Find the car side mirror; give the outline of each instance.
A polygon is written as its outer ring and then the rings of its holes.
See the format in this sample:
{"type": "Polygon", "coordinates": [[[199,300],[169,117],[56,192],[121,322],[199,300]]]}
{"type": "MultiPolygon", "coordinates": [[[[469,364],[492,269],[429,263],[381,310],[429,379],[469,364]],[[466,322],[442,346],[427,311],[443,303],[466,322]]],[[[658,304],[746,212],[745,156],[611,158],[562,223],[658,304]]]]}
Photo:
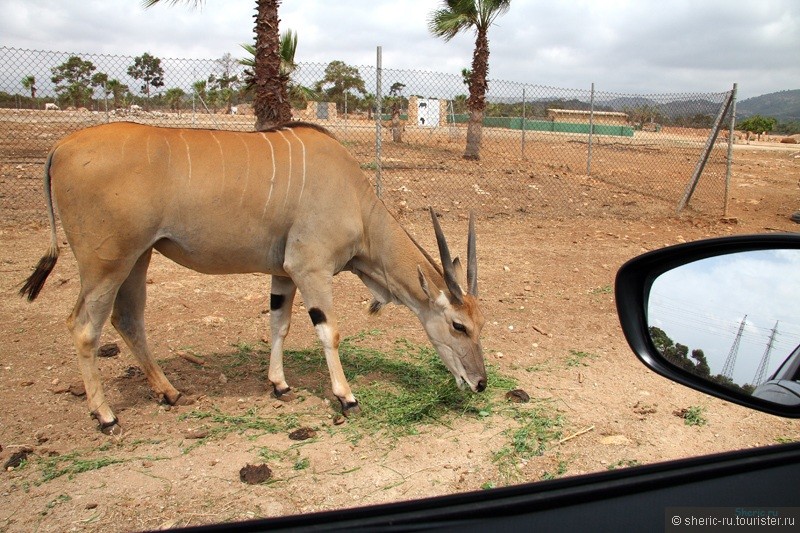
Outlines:
{"type": "Polygon", "coordinates": [[[622,328],[629,345],[644,364],[661,375],[699,391],[748,407],[784,417],[800,418],[800,234],[767,234],[716,238],[673,246],[647,253],[628,261],[618,270],[615,286],[617,310],[622,328]]]}

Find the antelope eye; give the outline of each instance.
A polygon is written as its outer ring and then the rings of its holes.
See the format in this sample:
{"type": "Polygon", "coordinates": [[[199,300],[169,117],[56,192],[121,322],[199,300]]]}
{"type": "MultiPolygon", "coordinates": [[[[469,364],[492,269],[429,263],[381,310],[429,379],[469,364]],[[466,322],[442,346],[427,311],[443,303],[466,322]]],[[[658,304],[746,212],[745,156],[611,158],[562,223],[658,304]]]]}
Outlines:
{"type": "Polygon", "coordinates": [[[452,325],[453,325],[454,329],[462,333],[466,334],[467,330],[465,325],[454,321],[452,325]]]}

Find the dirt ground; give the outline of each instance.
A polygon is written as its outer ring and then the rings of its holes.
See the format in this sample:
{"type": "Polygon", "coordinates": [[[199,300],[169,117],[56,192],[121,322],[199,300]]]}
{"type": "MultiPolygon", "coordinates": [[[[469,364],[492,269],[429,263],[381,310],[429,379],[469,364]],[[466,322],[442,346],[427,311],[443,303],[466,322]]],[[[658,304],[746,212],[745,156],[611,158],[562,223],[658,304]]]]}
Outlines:
{"type": "MultiPolygon", "coordinates": [[[[800,424],[728,404],[674,384],[646,369],[628,349],[617,321],[612,288],[616,269],[628,258],[667,245],[715,236],[800,229],[787,217],[800,207],[800,150],[791,146],[736,146],[728,217],[700,215],[629,217],[584,215],[544,218],[518,212],[486,214],[477,220],[481,302],[487,321],[482,337],[487,363],[530,395],[531,402],[516,409],[533,409],[553,425],[548,437],[538,436],[541,454],[509,455],[520,421],[504,414],[504,390],[494,389],[491,413],[448,411],[399,434],[370,425],[374,412],[341,423],[324,366],[303,373],[300,365],[288,366],[288,379],[300,392],[293,403],[277,402],[266,389],[265,363],[268,351],[269,278],[263,275],[206,276],[182,268],[156,254],[149,271],[147,320],[150,343],[172,383],[196,399],[193,405],[173,407],[158,404],[129,352],[111,326],[106,326],[102,343],[119,343],[122,353],[99,361],[106,392],[125,430],[121,438],[103,435],[89,415],[72,344],[64,323],[80,288],[74,259],[66,246],[39,299],[31,305],[17,296],[18,289],[48,245],[48,230],[40,221],[1,226],[0,251],[0,336],[6,339],[0,360],[0,462],[24,451],[28,459],[0,473],[0,531],[135,531],[295,514],[399,501],[581,474],[800,439],[800,424]],[[266,463],[273,473],[270,482],[252,485],[239,480],[241,468],[266,463]],[[706,423],[692,426],[676,414],[694,407],[706,423]],[[288,435],[295,428],[313,428],[315,437],[294,441],[288,435]],[[203,361],[202,366],[185,359],[187,353],[203,361]],[[274,423],[278,430],[266,430],[265,421],[274,423]]],[[[334,293],[343,336],[361,336],[352,342],[390,355],[402,338],[408,347],[429,345],[417,320],[407,309],[392,305],[377,317],[368,315],[369,293],[356,277],[345,273],[335,280],[334,293]]],[[[321,357],[302,299],[298,296],[286,349],[321,357]]],[[[400,220],[428,251],[436,249],[430,223],[423,212],[410,210],[400,220]]],[[[455,210],[441,219],[452,248],[464,253],[467,221],[455,210]]],[[[353,380],[354,393],[380,377],[374,375],[353,380]]]]}

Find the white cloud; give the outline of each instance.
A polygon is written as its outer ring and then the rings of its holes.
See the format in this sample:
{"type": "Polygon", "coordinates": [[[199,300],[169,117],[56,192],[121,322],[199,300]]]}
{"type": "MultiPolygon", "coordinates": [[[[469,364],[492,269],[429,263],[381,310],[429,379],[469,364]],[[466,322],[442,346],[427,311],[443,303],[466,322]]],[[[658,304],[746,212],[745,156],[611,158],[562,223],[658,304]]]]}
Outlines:
{"type": "MultiPolygon", "coordinates": [[[[797,52],[800,48],[800,3],[795,0],[762,0],[758,2],[731,2],[723,0],[693,0],[587,1],[517,0],[490,30],[490,78],[543,85],[586,89],[593,81],[601,91],[634,93],[721,92],[738,82],[742,98],[780,90],[800,88],[797,52]]],[[[138,55],[146,51],[165,58],[217,58],[226,52],[241,56],[239,44],[252,41],[254,2],[250,0],[206,0],[202,9],[190,9],[186,4],[161,5],[145,10],[137,0],[84,0],[77,2],[34,0],[0,0],[0,46],[109,54],[138,55]]],[[[385,68],[441,71],[453,74],[470,65],[474,38],[473,34],[460,35],[447,43],[428,34],[427,16],[439,4],[428,0],[351,0],[345,4],[323,0],[292,0],[281,5],[281,28],[291,27],[299,33],[298,60],[325,64],[337,58],[353,65],[374,65],[377,45],[382,46],[385,68]]]]}

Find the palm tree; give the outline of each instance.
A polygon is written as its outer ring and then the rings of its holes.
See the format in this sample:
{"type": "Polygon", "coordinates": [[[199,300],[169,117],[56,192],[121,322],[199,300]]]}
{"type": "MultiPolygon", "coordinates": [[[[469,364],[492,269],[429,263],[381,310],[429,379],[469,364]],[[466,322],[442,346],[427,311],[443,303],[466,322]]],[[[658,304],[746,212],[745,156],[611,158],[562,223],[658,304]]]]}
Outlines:
{"type": "Polygon", "coordinates": [[[432,12],[428,22],[429,32],[448,41],[463,31],[474,29],[476,38],[472,61],[471,76],[468,84],[469,96],[467,103],[470,114],[464,159],[479,160],[483,117],[486,104],[485,97],[487,89],[488,62],[489,58],[488,28],[498,16],[505,13],[510,7],[511,0],[443,0],[442,7],[432,12]]]}
{"type": "MultiPolygon", "coordinates": [[[[304,106],[307,101],[313,99],[316,94],[310,88],[290,82],[291,76],[297,67],[295,57],[298,41],[298,34],[291,29],[287,29],[281,36],[280,40],[281,72],[292,107],[304,106]]],[[[239,63],[246,67],[243,77],[245,91],[251,91],[255,85],[254,73],[255,63],[255,47],[252,43],[239,45],[248,53],[246,57],[239,59],[239,63]]]]}
{"type": "Polygon", "coordinates": [[[180,88],[169,88],[165,93],[164,97],[169,105],[171,110],[177,111],[179,117],[181,114],[181,107],[186,94],[184,90],[180,88]]]}
{"type": "MultiPolygon", "coordinates": [[[[255,85],[254,112],[256,116],[255,129],[259,130],[275,126],[291,120],[291,107],[287,93],[286,80],[281,75],[279,24],[278,10],[281,0],[256,0],[255,32],[256,36],[254,73],[255,85]]],[[[167,0],[169,4],[188,3],[198,7],[204,0],[167,0]]],[[[157,4],[161,0],[143,0],[143,4],[146,8],[157,4]]]]}
{"type": "MultiPolygon", "coordinates": [[[[281,36],[280,41],[280,48],[281,64],[280,68],[281,76],[285,77],[287,81],[296,68],[295,56],[298,40],[297,33],[288,28],[281,36]]],[[[238,63],[246,67],[243,77],[244,85],[248,90],[255,86],[254,74],[256,47],[254,44],[240,44],[241,48],[245,50],[248,55],[244,58],[238,60],[238,63]]]]}
{"type": "Polygon", "coordinates": [[[118,79],[115,78],[110,80],[106,84],[106,92],[111,94],[113,97],[113,105],[114,109],[116,109],[123,105],[123,100],[124,94],[130,89],[126,84],[122,84],[118,79]]]}
{"type": "Polygon", "coordinates": [[[31,109],[35,108],[36,92],[36,81],[34,75],[29,75],[20,80],[24,88],[29,90],[31,95],[31,109]]]}

